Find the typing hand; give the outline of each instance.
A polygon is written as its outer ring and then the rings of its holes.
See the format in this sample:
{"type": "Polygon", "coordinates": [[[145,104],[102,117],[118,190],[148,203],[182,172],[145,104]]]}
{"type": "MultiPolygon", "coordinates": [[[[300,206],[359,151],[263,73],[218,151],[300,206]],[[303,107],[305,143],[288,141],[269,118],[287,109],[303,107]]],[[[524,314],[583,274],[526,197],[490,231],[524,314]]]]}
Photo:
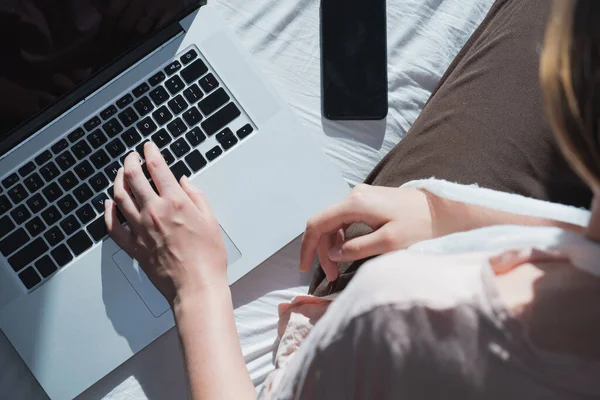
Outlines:
{"type": "Polygon", "coordinates": [[[115,202],[106,201],[105,220],[109,234],[129,255],[137,260],[150,279],[172,305],[176,301],[209,287],[223,286],[228,288],[226,273],[227,257],[218,222],[212,212],[205,195],[196,189],[186,177],[182,178],[179,184],[171,172],[155,144],[147,143],[144,149],[148,169],[159,194],[154,191],[143,173],[138,154],[132,153],[126,158],[124,167],[119,170],[115,180],[114,190],[115,202]],[[117,207],[121,210],[128,223],[127,227],[120,224],[117,218],[117,207]]]}
{"type": "Polygon", "coordinates": [[[405,248],[419,241],[431,238],[433,234],[433,223],[431,201],[432,195],[415,189],[392,188],[358,185],[345,200],[309,220],[302,241],[300,268],[303,272],[309,270],[317,252],[322,267],[329,281],[337,280],[338,274],[337,263],[357,260],[405,248]],[[344,231],[351,224],[361,222],[366,224],[375,231],[366,236],[345,240],[344,231]]]}

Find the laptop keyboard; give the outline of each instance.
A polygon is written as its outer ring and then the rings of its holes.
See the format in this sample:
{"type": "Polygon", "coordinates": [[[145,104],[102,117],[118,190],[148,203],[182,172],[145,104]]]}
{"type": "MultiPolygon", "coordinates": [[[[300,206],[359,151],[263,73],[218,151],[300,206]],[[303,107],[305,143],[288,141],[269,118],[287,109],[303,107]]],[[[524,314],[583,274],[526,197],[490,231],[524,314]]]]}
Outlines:
{"type": "MultiPolygon", "coordinates": [[[[147,77],[130,91],[23,164],[16,171],[0,178],[0,253],[4,256],[27,290],[32,290],[51,278],[55,272],[64,267],[107,236],[104,220],[104,201],[113,195],[113,181],[127,154],[134,150],[143,155],[143,144],[150,140],[157,144],[161,152],[177,179],[197,173],[254,132],[254,128],[230,93],[194,47],[184,52],[170,63],[147,77]]],[[[147,168],[143,163],[143,171],[152,184],[147,168]]]]}

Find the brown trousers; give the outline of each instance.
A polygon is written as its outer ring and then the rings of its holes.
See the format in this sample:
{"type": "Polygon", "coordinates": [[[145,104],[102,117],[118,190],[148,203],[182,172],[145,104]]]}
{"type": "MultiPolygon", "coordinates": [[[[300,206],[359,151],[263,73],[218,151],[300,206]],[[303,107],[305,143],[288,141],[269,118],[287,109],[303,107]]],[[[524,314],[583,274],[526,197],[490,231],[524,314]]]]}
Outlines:
{"type": "MultiPolygon", "coordinates": [[[[539,199],[587,208],[591,205],[592,193],[570,168],[562,156],[545,117],[539,81],[539,58],[545,30],[552,2],[545,0],[497,0],[484,20],[454,60],[406,137],[385,157],[366,179],[365,184],[396,187],[413,180],[433,177],[463,184],[470,184],[539,199]]],[[[365,260],[340,265],[340,279],[328,284],[320,267],[316,271],[309,293],[322,296],[342,290],[365,260]]],[[[352,225],[347,232],[347,236],[354,237],[369,233],[370,229],[363,225],[352,225]]]]}

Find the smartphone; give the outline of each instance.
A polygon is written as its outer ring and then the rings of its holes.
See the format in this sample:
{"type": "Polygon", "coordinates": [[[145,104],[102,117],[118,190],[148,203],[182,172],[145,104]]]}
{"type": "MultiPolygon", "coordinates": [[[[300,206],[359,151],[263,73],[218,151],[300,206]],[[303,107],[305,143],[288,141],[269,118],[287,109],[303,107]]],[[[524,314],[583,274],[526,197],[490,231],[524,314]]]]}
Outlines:
{"type": "Polygon", "coordinates": [[[378,120],[386,117],[388,110],[386,0],[321,0],[321,29],[322,107],[325,118],[333,120],[378,120]]]}

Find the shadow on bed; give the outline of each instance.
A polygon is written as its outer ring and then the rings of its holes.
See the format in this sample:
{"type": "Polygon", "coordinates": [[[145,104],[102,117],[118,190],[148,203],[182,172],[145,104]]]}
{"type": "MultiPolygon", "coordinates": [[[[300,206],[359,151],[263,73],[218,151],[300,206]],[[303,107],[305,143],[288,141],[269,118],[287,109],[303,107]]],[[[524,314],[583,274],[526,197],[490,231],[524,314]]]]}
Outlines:
{"type": "MultiPolygon", "coordinates": [[[[188,398],[188,387],[183,358],[176,329],[171,329],[166,333],[82,394],[78,399],[96,399],[108,397],[112,395],[128,397],[131,393],[119,392],[119,386],[129,378],[137,381],[146,398],[151,400],[188,398]]],[[[301,274],[298,269],[300,246],[300,238],[297,238],[232,286],[232,297],[234,306],[236,310],[272,292],[302,286],[308,286],[310,279],[310,274],[301,274]]],[[[127,332],[115,327],[122,336],[129,340],[127,332]]],[[[119,311],[106,309],[108,316],[119,311]]],[[[127,385],[127,391],[133,390],[132,385],[127,385]]],[[[273,313],[277,314],[277,308],[273,305],[273,313]]],[[[266,307],[257,303],[258,307],[266,307]]],[[[118,319],[110,318],[113,322],[118,319]]]]}
{"type": "Polygon", "coordinates": [[[377,150],[381,149],[384,140],[387,122],[387,117],[382,120],[374,121],[332,121],[323,117],[321,117],[323,130],[328,137],[353,139],[377,150]]]}

